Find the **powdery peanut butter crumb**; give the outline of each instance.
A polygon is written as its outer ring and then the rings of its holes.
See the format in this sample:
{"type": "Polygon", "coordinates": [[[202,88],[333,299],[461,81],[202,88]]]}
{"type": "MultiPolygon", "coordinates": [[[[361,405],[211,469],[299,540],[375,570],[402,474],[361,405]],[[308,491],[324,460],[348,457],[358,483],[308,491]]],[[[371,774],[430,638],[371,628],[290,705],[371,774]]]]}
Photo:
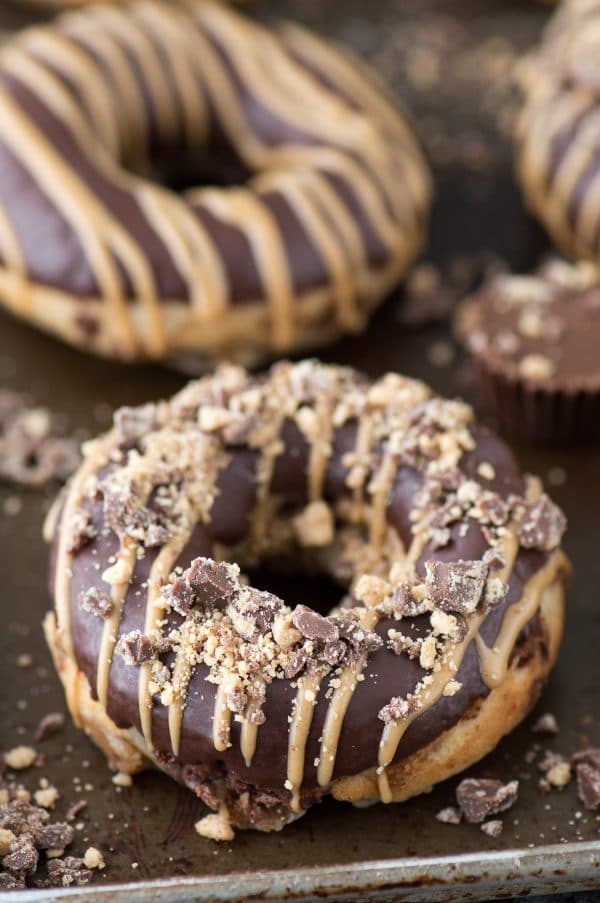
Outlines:
{"type": "Polygon", "coordinates": [[[219,812],[208,815],[196,822],[194,827],[196,831],[200,836],[216,841],[223,842],[232,841],[235,835],[228,817],[225,813],[219,812]]]}
{"type": "Polygon", "coordinates": [[[358,579],[353,595],[368,608],[373,608],[383,603],[384,600],[388,594],[390,588],[387,582],[379,577],[365,574],[358,579]]]}
{"type": "Polygon", "coordinates": [[[91,846],[85,851],[83,859],[85,867],[89,869],[101,869],[105,868],[105,863],[102,852],[98,849],[92,846],[91,846]]]}
{"type": "Polygon", "coordinates": [[[538,354],[530,354],[523,357],[519,364],[519,373],[523,378],[536,381],[542,381],[551,379],[555,372],[555,365],[549,358],[544,355],[538,354]]]}
{"type": "Polygon", "coordinates": [[[569,783],[571,776],[571,767],[568,761],[564,761],[552,766],[546,773],[545,777],[548,783],[553,787],[558,789],[562,789],[569,783]]]}
{"type": "Polygon", "coordinates": [[[0,828],[0,857],[3,857],[9,854],[11,845],[16,838],[16,836],[10,829],[0,828]]]}
{"type": "Polygon", "coordinates": [[[36,804],[44,808],[48,809],[53,807],[59,797],[59,793],[56,787],[49,785],[49,786],[41,788],[34,793],[34,797],[36,804]]]}
{"type": "Polygon", "coordinates": [[[128,787],[132,786],[133,781],[131,775],[123,772],[118,772],[113,775],[112,780],[113,784],[120,787],[128,787]]]}
{"type": "Polygon", "coordinates": [[[302,512],[294,518],[293,523],[295,532],[300,545],[304,547],[323,547],[332,543],[334,538],[334,519],[330,508],[324,501],[315,501],[306,506],[302,512]]]}
{"type": "Polygon", "coordinates": [[[482,462],[477,466],[477,471],[478,475],[487,480],[493,480],[496,474],[494,468],[492,464],[488,462],[482,462]]]}
{"type": "Polygon", "coordinates": [[[10,768],[16,770],[22,770],[30,767],[35,762],[37,754],[35,750],[31,747],[20,745],[6,752],[4,756],[6,764],[10,768]]]}

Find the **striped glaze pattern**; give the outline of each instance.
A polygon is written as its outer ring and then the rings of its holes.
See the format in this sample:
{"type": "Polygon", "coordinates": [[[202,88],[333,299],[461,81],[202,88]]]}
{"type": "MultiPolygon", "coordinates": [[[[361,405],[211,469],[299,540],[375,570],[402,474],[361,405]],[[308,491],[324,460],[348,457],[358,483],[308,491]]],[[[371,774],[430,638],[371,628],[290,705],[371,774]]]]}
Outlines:
{"type": "Polygon", "coordinates": [[[528,205],[544,225],[559,248],[570,256],[598,260],[600,252],[600,3],[595,0],[567,0],[559,8],[551,20],[541,44],[518,65],[517,76],[524,100],[517,127],[517,171],[528,205]]]}
{"type": "Polygon", "coordinates": [[[289,22],[269,29],[212,0],[138,0],[125,8],[97,6],[64,15],[53,24],[25,29],[0,52],[0,297],[14,312],[93,352],[130,359],[196,351],[200,359],[225,357],[247,361],[327,341],[343,332],[361,330],[371,309],[399,279],[421,244],[430,194],[428,173],[407,122],[362,64],[289,22]],[[172,191],[173,177],[181,184],[200,181],[206,186],[172,191]]]}

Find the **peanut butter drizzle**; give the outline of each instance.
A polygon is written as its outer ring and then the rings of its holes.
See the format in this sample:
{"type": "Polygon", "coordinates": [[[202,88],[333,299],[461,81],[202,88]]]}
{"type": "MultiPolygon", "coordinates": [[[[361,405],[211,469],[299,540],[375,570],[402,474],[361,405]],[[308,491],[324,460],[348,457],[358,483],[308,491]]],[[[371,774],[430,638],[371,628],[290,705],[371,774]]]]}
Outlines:
{"type": "MultiPolygon", "coordinates": [[[[110,434],[102,439],[87,443],[84,449],[84,460],[69,484],[61,518],[63,526],[59,534],[56,560],[54,593],[57,624],[62,647],[68,657],[75,658],[71,625],[71,587],[73,554],[69,549],[69,525],[84,496],[86,483],[107,461],[112,439],[110,434]]],[[[66,687],[67,702],[75,720],[79,720],[77,701],[77,689],[74,683],[66,687]]]]}
{"type": "MultiPolygon", "coordinates": [[[[452,659],[433,675],[433,680],[415,696],[420,706],[404,719],[388,723],[383,730],[378,755],[378,781],[380,797],[383,802],[392,802],[392,794],[386,770],[393,760],[401,740],[411,723],[439,700],[447,683],[454,678],[459,669],[469,644],[475,639],[479,652],[482,645],[478,632],[488,612],[480,611],[470,617],[467,636],[452,649],[452,659]]],[[[555,552],[543,568],[538,571],[525,585],[521,602],[510,607],[504,616],[498,642],[494,648],[492,664],[480,658],[480,664],[483,681],[492,689],[500,684],[506,673],[510,656],[517,636],[539,608],[544,590],[553,582],[558,571],[564,566],[565,558],[561,552],[555,552]],[[490,679],[488,683],[488,671],[491,671],[490,679]]],[[[515,557],[519,544],[513,540],[515,557]]]]}
{"type": "Polygon", "coordinates": [[[341,731],[345,715],[353,696],[357,684],[367,660],[364,656],[354,667],[348,667],[344,669],[339,677],[339,685],[332,694],[326,713],[321,741],[317,771],[317,779],[320,787],[329,787],[333,775],[341,731]]]}
{"type": "MultiPolygon", "coordinates": [[[[357,288],[352,277],[352,268],[341,239],[332,232],[330,225],[316,202],[311,196],[308,185],[302,184],[297,175],[276,173],[265,175],[256,179],[254,183],[256,189],[261,193],[270,189],[281,193],[285,198],[320,252],[327,267],[334,292],[338,321],[346,330],[355,331],[361,327],[363,319],[357,307],[357,288]]],[[[346,210],[345,217],[349,218],[346,210]]]]}
{"type": "MultiPolygon", "coordinates": [[[[328,175],[342,175],[359,202],[365,217],[390,254],[384,281],[402,270],[418,236],[401,236],[426,202],[430,187],[412,137],[396,111],[329,48],[292,29],[294,52],[313,60],[341,89],[325,90],[317,77],[284,48],[277,38],[215,3],[198,0],[171,6],[141,1],[126,11],[102,6],[64,18],[58,27],[29,30],[0,57],[69,130],[109,181],[128,191],[167,250],[184,281],[190,301],[190,334],[203,338],[199,327],[207,316],[219,322],[219,332],[204,337],[224,349],[237,333],[227,319],[229,296],[224,259],[192,207],[204,208],[239,230],[250,244],[260,277],[263,297],[253,299],[264,306],[271,328],[264,341],[279,351],[293,346],[299,326],[299,302],[316,293],[312,287],[298,300],[281,226],[261,198],[261,179],[273,174],[275,189],[295,212],[328,273],[313,310],[332,308],[335,323],[344,330],[359,329],[376,292],[360,226],[328,175]],[[97,150],[97,139],[111,153],[146,171],[150,121],[138,80],[143,81],[157,130],[167,140],[183,132],[188,148],[197,148],[206,140],[211,107],[217,110],[221,127],[245,163],[258,174],[253,190],[188,192],[185,202],[127,175],[97,150]],[[252,129],[238,86],[215,47],[215,35],[243,84],[282,121],[315,140],[270,146],[252,129]],[[89,122],[51,68],[56,68],[75,86],[92,114],[89,122]],[[266,65],[262,50],[266,44],[279,64],[277,79],[266,65]],[[343,93],[359,98],[357,110],[343,93]],[[409,186],[402,175],[412,166],[409,186]],[[164,78],[164,60],[172,78],[164,78]]],[[[156,277],[146,254],[43,137],[3,90],[0,99],[11,119],[6,141],[79,238],[102,295],[110,309],[107,332],[124,357],[135,356],[139,341],[145,354],[162,356],[168,344],[156,277]],[[114,257],[118,258],[133,287],[134,305],[127,301],[114,257]]],[[[265,330],[265,320],[254,318],[255,329],[265,330]]],[[[12,268],[18,261],[12,254],[5,263],[12,268]]]]}
{"type": "Polygon", "coordinates": [[[292,793],[291,806],[293,812],[300,812],[300,794],[304,773],[304,766],[307,742],[314,713],[314,709],[319,688],[320,680],[307,675],[299,678],[297,682],[297,690],[289,732],[286,787],[292,793]]]}
{"type": "Polygon", "coordinates": [[[232,713],[228,706],[226,689],[224,683],[218,685],[215,701],[213,720],[213,742],[214,746],[217,751],[223,752],[231,746],[230,737],[230,730],[232,713]]]}
{"type": "Polygon", "coordinates": [[[106,571],[102,579],[111,584],[111,600],[113,608],[111,613],[104,623],[97,664],[96,690],[99,702],[106,708],[110,681],[110,671],[112,663],[114,649],[117,642],[119,626],[128,588],[134,572],[137,561],[137,543],[126,536],[122,543],[114,565],[108,569],[114,571],[115,575],[114,579],[109,579],[106,571]]]}
{"type": "MultiPolygon", "coordinates": [[[[163,583],[173,569],[182,550],[188,540],[188,535],[175,534],[172,540],[163,546],[152,565],[148,581],[148,592],[143,633],[151,636],[158,627],[158,623],[165,611],[165,602],[161,595],[161,591],[163,583]]],[[[149,682],[151,678],[151,662],[145,662],[140,665],[138,684],[139,713],[142,733],[147,743],[151,746],[152,740],[152,698],[149,688],[149,682]]],[[[176,724],[172,729],[171,720],[176,721],[176,715],[171,716],[171,706],[169,712],[169,727],[172,745],[179,747],[180,724],[178,730],[176,724]]]]}
{"type": "Polygon", "coordinates": [[[244,759],[247,768],[251,766],[256,749],[258,734],[258,725],[250,721],[247,714],[242,720],[240,739],[240,750],[244,759]]]}

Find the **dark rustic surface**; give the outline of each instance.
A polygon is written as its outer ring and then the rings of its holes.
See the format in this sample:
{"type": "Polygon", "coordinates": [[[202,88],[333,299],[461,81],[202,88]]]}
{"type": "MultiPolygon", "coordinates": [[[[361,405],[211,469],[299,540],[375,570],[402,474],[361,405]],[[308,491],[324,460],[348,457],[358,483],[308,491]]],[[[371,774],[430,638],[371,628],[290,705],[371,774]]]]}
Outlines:
{"type": "MultiPolygon", "coordinates": [[[[405,805],[357,810],[327,801],[279,835],[240,834],[234,842],[220,847],[195,835],[192,824],[204,812],[200,803],[165,777],[151,773],[138,777],[132,789],[116,789],[100,753],[71,725],[41,745],[47,762],[23,775],[30,790],[46,775],[70,802],[80,796],[88,801],[74,847],[80,853],[92,842],[106,852],[107,869],[93,884],[194,875],[216,875],[286,867],[319,866],[410,857],[480,853],[484,859],[490,851],[589,841],[600,841],[599,817],[583,811],[573,787],[544,796],[538,792],[536,766],[526,766],[523,757],[534,741],[567,754],[588,740],[600,745],[598,664],[600,560],[597,550],[597,513],[600,508],[600,457],[594,452],[551,453],[521,449],[524,466],[557,484],[549,489],[566,511],[571,523],[566,545],[575,565],[567,629],[559,663],[537,711],[553,711],[562,727],[558,737],[549,741],[531,734],[531,718],[470,773],[503,778],[522,777],[519,803],[506,815],[503,837],[492,841],[475,826],[443,826],[434,819],[435,812],[452,802],[456,779],[405,805]]],[[[521,267],[533,265],[546,245],[541,233],[523,212],[511,174],[510,152],[501,115],[508,92],[493,88],[494,58],[501,77],[513,52],[534,40],[548,12],[540,6],[502,0],[415,3],[411,0],[372,0],[367,21],[364,0],[325,5],[321,0],[287,0],[264,8],[265,15],[275,8],[347,41],[372,58],[386,76],[396,80],[407,59],[413,76],[403,92],[417,104],[417,123],[436,165],[437,191],[429,254],[441,266],[457,253],[495,252],[521,267]],[[477,72],[485,59],[493,63],[477,72]]],[[[49,604],[46,586],[46,551],[40,537],[41,521],[51,495],[1,486],[0,511],[15,508],[14,496],[23,501],[20,513],[0,516],[0,551],[4,612],[0,634],[0,748],[31,742],[38,720],[50,710],[64,710],[63,697],[41,635],[40,621],[49,604]],[[16,657],[24,651],[33,655],[32,667],[17,668],[16,657]]],[[[29,392],[36,400],[68,415],[72,426],[92,434],[105,427],[111,408],[169,395],[184,383],[180,374],[161,367],[127,367],[85,357],[3,314],[0,318],[0,384],[29,392]]],[[[443,394],[471,394],[472,386],[458,356],[450,366],[433,366],[431,360],[448,357],[449,325],[443,324],[410,331],[401,324],[401,299],[391,298],[375,316],[366,335],[341,342],[323,353],[324,358],[361,367],[373,376],[391,368],[425,379],[443,394]]],[[[569,887],[568,871],[548,857],[533,881],[554,878],[556,890],[569,887]]],[[[314,587],[295,583],[290,601],[311,600],[314,587]]],[[[233,879],[231,888],[243,898],[244,877],[233,879]]],[[[497,883],[485,891],[471,890],[472,897],[497,891],[497,883]]]]}

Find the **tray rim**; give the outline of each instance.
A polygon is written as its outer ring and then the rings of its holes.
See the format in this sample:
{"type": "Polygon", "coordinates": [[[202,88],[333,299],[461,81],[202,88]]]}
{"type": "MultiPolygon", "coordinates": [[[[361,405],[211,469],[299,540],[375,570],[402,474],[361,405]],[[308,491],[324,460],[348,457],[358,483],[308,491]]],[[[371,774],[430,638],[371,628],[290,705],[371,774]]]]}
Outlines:
{"type": "Polygon", "coordinates": [[[246,900],[267,901],[291,900],[300,903],[317,899],[343,899],[347,901],[365,901],[364,893],[385,899],[412,900],[459,899],[481,900],[496,896],[510,896],[525,892],[550,893],[600,888],[600,840],[553,844],[538,847],[468,853],[456,856],[416,857],[366,861],[329,866],[313,866],[300,868],[234,872],[212,875],[163,878],[88,886],[84,888],[35,889],[12,892],[9,898],[17,903],[40,901],[51,903],[56,900],[137,903],[157,899],[164,903],[187,903],[202,899],[223,903],[241,903],[246,900]]]}

